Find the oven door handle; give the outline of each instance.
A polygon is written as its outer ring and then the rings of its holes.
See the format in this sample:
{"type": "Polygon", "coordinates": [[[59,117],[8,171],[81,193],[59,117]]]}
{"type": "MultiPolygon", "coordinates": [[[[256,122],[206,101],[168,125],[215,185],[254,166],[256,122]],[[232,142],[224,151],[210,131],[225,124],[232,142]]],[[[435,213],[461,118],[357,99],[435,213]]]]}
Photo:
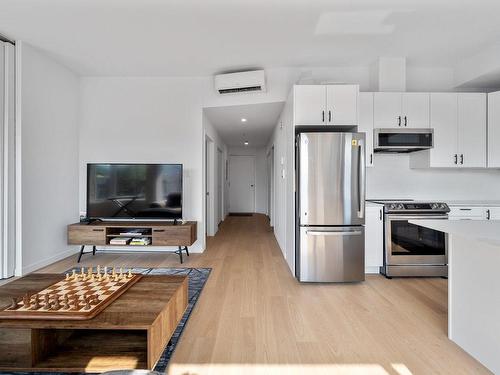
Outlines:
{"type": "Polygon", "coordinates": [[[433,220],[435,219],[444,220],[448,219],[448,215],[403,215],[387,214],[386,217],[389,221],[392,220],[404,221],[411,220],[433,220]]]}
{"type": "Polygon", "coordinates": [[[310,230],[306,231],[307,236],[308,235],[319,236],[346,236],[361,235],[363,231],[354,230],[356,231],[325,231],[313,230],[310,230]]]}

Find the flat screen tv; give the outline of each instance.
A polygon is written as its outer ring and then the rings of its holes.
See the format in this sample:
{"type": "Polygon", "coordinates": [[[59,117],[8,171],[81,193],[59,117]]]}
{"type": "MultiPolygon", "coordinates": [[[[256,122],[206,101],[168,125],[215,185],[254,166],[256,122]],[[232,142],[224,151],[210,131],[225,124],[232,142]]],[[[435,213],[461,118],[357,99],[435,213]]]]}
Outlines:
{"type": "Polygon", "coordinates": [[[183,169],[182,164],[87,164],[87,218],[92,219],[182,219],[182,183],[183,169]]]}

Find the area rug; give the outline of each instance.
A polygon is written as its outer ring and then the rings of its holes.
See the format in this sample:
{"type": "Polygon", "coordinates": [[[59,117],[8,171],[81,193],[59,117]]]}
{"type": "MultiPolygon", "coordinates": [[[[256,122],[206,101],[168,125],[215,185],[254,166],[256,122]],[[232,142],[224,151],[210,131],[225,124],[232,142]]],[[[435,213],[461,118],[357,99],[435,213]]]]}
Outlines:
{"type": "MultiPolygon", "coordinates": [[[[164,351],[154,369],[157,372],[164,373],[179,341],[186,324],[211,272],[211,268],[132,268],[132,272],[137,273],[141,273],[147,275],[171,275],[188,276],[189,280],[188,295],[188,305],[184,314],[174,332],[171,338],[170,344],[164,351]]],[[[9,375],[59,375],[64,375],[68,373],[54,372],[0,372],[0,374],[9,375]]],[[[71,273],[73,269],[78,270],[81,268],[79,266],[65,271],[71,273]]]]}

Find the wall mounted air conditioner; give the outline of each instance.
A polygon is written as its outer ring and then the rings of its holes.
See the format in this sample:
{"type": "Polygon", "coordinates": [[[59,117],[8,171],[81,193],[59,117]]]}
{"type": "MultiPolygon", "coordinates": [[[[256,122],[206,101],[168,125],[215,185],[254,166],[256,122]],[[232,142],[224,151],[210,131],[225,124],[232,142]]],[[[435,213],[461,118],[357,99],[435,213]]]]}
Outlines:
{"type": "Polygon", "coordinates": [[[264,70],[257,70],[255,71],[251,71],[222,74],[216,75],[214,81],[216,91],[220,94],[224,94],[246,92],[266,92],[265,74],[264,70]]]}

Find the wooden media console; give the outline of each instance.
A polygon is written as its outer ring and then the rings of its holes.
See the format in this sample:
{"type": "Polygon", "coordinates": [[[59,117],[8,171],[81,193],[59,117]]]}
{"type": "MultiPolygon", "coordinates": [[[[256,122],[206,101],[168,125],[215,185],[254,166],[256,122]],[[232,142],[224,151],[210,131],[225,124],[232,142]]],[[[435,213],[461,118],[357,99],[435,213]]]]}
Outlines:
{"type": "Polygon", "coordinates": [[[176,246],[178,250],[170,251],[179,255],[180,262],[183,263],[182,253],[184,250],[189,257],[189,252],[188,247],[192,245],[197,239],[197,221],[189,221],[175,224],[171,222],[152,221],[148,222],[134,221],[98,221],[90,223],[77,223],[69,225],[67,229],[68,239],[68,244],[81,246],[80,252],[78,258],[79,263],[84,252],[85,246],[92,246],[92,252],[94,256],[98,246],[113,246],[119,248],[127,248],[155,246],[176,246]],[[117,238],[140,238],[149,239],[148,245],[135,245],[125,244],[115,245],[111,243],[111,240],[117,238]],[[138,234],[133,236],[121,234],[134,231],[138,234]]]}

